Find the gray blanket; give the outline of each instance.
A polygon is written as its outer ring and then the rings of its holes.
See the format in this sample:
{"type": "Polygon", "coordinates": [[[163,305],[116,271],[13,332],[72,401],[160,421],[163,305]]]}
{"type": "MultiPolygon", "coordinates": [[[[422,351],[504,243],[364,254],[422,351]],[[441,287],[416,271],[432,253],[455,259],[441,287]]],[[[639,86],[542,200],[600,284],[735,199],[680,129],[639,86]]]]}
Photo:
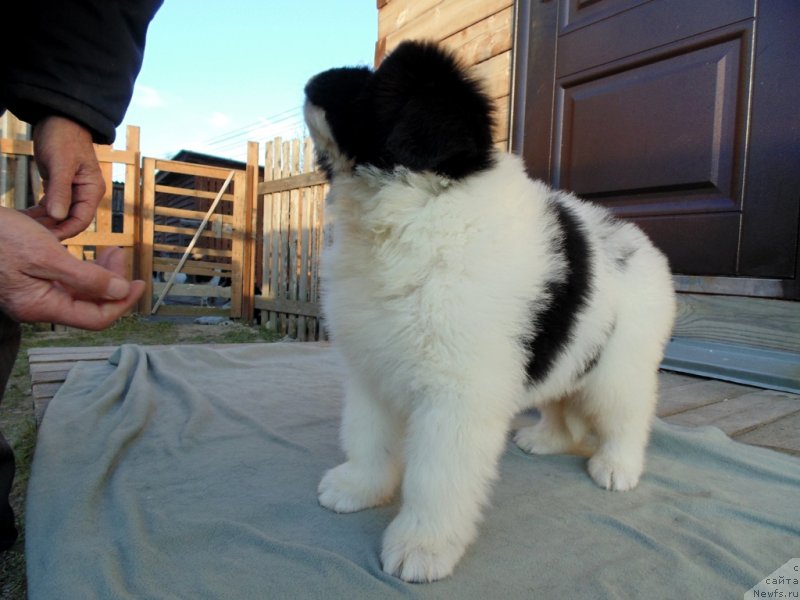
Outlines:
{"type": "Polygon", "coordinates": [[[333,514],[316,504],[316,487],[322,473],[342,460],[337,436],[342,374],[333,348],[312,344],[279,344],[216,349],[183,346],[161,351],[126,345],[105,365],[78,364],[49,407],[42,424],[30,482],[27,513],[27,555],[30,599],[86,599],[433,598],[742,598],[746,590],[800,552],[800,460],[734,442],[715,429],[690,430],[656,423],[646,473],[636,491],[621,493],[602,491],[586,475],[584,459],[573,456],[531,457],[509,443],[498,484],[479,537],[449,579],[432,584],[406,584],[382,573],[378,557],[382,532],[398,509],[397,504],[348,515],[333,514]]]}

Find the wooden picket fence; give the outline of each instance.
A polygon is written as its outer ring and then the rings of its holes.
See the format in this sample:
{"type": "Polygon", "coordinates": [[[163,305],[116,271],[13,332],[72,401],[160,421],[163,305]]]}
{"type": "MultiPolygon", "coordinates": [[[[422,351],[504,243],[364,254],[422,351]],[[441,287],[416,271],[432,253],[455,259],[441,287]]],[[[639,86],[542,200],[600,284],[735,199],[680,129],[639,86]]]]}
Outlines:
{"type": "Polygon", "coordinates": [[[254,269],[257,293],[254,300],[255,308],[260,311],[261,321],[280,333],[301,340],[325,340],[326,334],[321,320],[319,298],[320,294],[319,277],[320,256],[327,238],[324,215],[324,201],[328,188],[324,175],[315,169],[311,139],[285,141],[278,137],[264,146],[264,177],[257,187],[256,231],[260,233],[257,240],[254,269]]]}

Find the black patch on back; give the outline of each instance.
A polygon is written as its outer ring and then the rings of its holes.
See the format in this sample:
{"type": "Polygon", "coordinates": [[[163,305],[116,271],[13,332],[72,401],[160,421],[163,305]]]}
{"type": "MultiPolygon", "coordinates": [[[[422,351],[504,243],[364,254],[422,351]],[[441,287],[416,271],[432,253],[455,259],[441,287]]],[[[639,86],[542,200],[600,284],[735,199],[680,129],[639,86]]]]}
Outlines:
{"type": "Polygon", "coordinates": [[[402,166],[415,171],[432,171],[452,179],[459,179],[492,166],[492,104],[477,82],[473,81],[452,55],[434,44],[409,41],[401,44],[386,58],[374,73],[365,68],[334,69],[321,73],[310,80],[305,91],[310,102],[324,109],[334,137],[341,151],[358,165],[372,165],[389,170],[402,166]]]}
{"type": "Polygon", "coordinates": [[[551,370],[557,358],[573,337],[573,331],[580,312],[587,302],[591,289],[591,250],[580,222],[567,207],[557,201],[550,204],[554,211],[562,234],[554,251],[563,256],[567,266],[566,278],[562,280],[552,281],[546,285],[549,301],[546,308],[535,315],[534,335],[524,342],[529,355],[526,367],[529,383],[541,382],[551,370]]]}

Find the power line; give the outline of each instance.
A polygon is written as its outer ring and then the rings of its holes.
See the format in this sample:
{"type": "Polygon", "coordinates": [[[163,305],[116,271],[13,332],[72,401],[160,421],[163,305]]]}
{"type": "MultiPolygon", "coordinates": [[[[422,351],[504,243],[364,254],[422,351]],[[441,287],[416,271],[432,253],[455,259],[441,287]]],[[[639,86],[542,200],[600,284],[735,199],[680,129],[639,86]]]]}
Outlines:
{"type": "Polygon", "coordinates": [[[270,117],[265,118],[241,127],[224,132],[206,140],[205,144],[212,145],[224,142],[234,138],[245,136],[249,133],[263,127],[282,122],[291,119],[295,119],[299,116],[302,117],[302,107],[298,106],[278,113],[270,117]]]}

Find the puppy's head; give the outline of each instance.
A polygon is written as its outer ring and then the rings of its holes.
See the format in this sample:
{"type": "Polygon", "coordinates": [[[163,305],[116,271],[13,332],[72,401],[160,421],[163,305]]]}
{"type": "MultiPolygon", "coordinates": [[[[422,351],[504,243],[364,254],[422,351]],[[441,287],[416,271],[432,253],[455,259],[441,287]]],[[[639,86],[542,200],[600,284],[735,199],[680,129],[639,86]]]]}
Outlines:
{"type": "Polygon", "coordinates": [[[360,68],[343,68],[326,71],[312,78],[306,86],[305,117],[316,146],[319,163],[331,177],[351,170],[356,165],[372,165],[388,171],[400,166],[415,171],[430,171],[449,178],[458,179],[491,166],[492,154],[492,116],[491,103],[475,82],[450,54],[431,43],[405,42],[387,57],[376,71],[360,68]]]}

